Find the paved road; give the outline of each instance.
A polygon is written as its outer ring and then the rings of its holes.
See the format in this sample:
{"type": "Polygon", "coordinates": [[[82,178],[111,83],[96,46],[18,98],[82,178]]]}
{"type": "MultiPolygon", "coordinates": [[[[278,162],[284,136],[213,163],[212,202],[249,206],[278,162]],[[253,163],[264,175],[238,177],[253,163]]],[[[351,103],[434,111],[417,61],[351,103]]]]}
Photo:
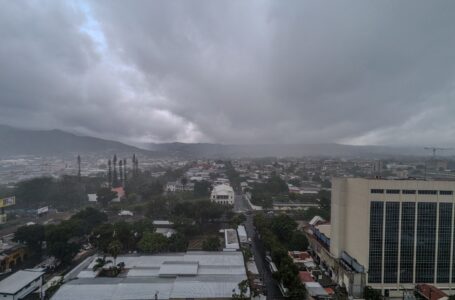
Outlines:
{"type": "Polygon", "coordinates": [[[236,194],[234,200],[234,211],[237,212],[241,213],[250,210],[250,208],[248,202],[244,199],[243,194],[236,194]]]}
{"type": "Polygon", "coordinates": [[[245,226],[248,236],[252,238],[252,250],[258,270],[263,281],[267,288],[267,299],[272,300],[278,299],[282,299],[282,295],[276,283],[273,278],[271,273],[265,261],[265,257],[261,250],[260,245],[260,241],[257,239],[253,222],[253,215],[247,215],[247,219],[245,223],[245,226]]]}

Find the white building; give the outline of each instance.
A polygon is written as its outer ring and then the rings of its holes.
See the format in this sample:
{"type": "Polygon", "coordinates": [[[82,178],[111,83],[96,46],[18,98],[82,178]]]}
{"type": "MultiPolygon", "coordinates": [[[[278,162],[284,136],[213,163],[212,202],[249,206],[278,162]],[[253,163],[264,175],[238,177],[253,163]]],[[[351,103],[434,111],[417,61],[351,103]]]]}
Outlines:
{"type": "Polygon", "coordinates": [[[180,181],[176,181],[174,182],[169,182],[166,184],[165,191],[170,192],[181,192],[185,191],[192,192],[194,191],[194,183],[190,182],[184,185],[180,181]]]}
{"type": "Polygon", "coordinates": [[[161,300],[208,299],[225,300],[232,299],[232,293],[240,293],[238,284],[247,278],[243,257],[241,251],[223,252],[203,252],[195,251],[183,253],[166,253],[154,255],[128,255],[116,257],[117,263],[125,263],[125,273],[115,278],[109,277],[99,277],[93,270],[97,257],[93,256],[85,268],[78,266],[73,270],[77,273],[74,278],[61,286],[51,299],[56,300],[91,300],[95,299],[114,300],[144,300],[157,299],[161,300]]]}
{"type": "Polygon", "coordinates": [[[224,184],[220,184],[222,185],[216,185],[213,189],[211,193],[211,201],[214,202],[221,204],[225,204],[232,205],[234,204],[234,191],[232,187],[228,185],[224,184]]]}
{"type": "Polygon", "coordinates": [[[18,271],[0,282],[0,299],[11,300],[15,300],[22,299],[37,289],[41,287],[44,273],[40,270],[27,269],[18,271]]]}

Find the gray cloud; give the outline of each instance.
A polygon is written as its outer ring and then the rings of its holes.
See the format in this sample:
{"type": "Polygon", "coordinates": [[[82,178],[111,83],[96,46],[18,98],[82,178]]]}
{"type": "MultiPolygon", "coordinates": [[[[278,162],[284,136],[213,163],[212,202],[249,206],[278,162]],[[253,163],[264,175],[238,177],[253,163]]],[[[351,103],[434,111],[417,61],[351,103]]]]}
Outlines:
{"type": "Polygon", "coordinates": [[[283,143],[340,142],[360,144],[429,144],[454,145],[455,123],[454,79],[455,63],[455,4],[451,1],[382,1],[378,2],[352,1],[334,2],[312,1],[152,1],[44,2],[20,1],[4,2],[0,14],[0,117],[3,123],[25,127],[62,129],[130,142],[163,141],[208,141],[230,143],[283,143]]]}

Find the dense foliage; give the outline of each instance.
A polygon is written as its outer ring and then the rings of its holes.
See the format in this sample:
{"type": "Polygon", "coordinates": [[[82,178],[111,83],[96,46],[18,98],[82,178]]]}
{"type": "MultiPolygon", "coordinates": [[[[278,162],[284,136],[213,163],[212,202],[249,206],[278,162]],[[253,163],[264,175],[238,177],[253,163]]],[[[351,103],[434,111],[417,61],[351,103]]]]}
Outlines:
{"type": "Polygon", "coordinates": [[[55,208],[64,210],[81,207],[83,205],[87,202],[87,195],[83,185],[76,176],[63,176],[58,179],[56,179],[49,177],[41,177],[19,182],[13,192],[16,197],[17,202],[16,205],[17,208],[32,208],[34,209],[45,206],[51,206],[55,208]]]}
{"type": "Polygon", "coordinates": [[[271,254],[272,259],[279,270],[274,275],[275,279],[282,282],[290,291],[290,299],[304,299],[305,291],[298,278],[298,269],[288,254],[288,250],[304,250],[309,246],[305,236],[298,231],[296,222],[287,215],[281,215],[271,218],[267,218],[262,214],[257,214],[254,219],[254,223],[259,233],[264,246],[271,254]]]}
{"type": "Polygon", "coordinates": [[[91,208],[87,208],[72,216],[69,220],[64,221],[59,224],[43,225],[39,224],[19,227],[15,234],[15,240],[26,244],[33,253],[40,255],[45,241],[47,254],[55,257],[63,263],[69,263],[76,253],[79,251],[83,237],[89,235],[96,226],[107,220],[107,216],[95,209],[91,208]]]}
{"type": "Polygon", "coordinates": [[[285,181],[278,176],[274,174],[264,183],[259,183],[254,185],[251,194],[252,195],[251,200],[253,204],[261,206],[265,208],[271,208],[273,204],[273,197],[284,195],[288,195],[289,191],[288,187],[285,181]]]}

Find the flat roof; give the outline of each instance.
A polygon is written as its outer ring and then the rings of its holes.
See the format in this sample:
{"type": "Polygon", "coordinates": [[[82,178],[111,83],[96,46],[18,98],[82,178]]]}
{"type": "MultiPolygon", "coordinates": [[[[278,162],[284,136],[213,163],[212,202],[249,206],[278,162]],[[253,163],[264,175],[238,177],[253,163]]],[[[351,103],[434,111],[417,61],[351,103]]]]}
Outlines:
{"type": "Polygon", "coordinates": [[[327,296],[328,294],[326,290],[317,282],[305,282],[305,286],[310,296],[327,296]]]}
{"type": "Polygon", "coordinates": [[[17,293],[26,286],[40,277],[45,273],[41,271],[25,270],[20,270],[9,276],[0,282],[0,294],[8,294],[13,295],[17,293]]]}
{"type": "Polygon", "coordinates": [[[167,276],[176,276],[180,275],[187,276],[191,276],[189,275],[196,276],[198,273],[198,268],[199,266],[197,261],[164,261],[159,270],[158,274],[160,277],[167,276]]]}
{"type": "MultiPolygon", "coordinates": [[[[127,271],[116,278],[102,277],[89,278],[85,272],[92,270],[90,265],[81,270],[75,279],[64,284],[53,296],[51,300],[146,300],[153,299],[157,291],[159,300],[187,298],[231,298],[234,289],[238,292],[238,284],[247,278],[242,252],[214,252],[192,251],[184,253],[168,253],[144,256],[136,255],[119,256],[116,262],[124,262],[127,271]]],[[[91,264],[97,259],[95,255],[91,264]]]]}

